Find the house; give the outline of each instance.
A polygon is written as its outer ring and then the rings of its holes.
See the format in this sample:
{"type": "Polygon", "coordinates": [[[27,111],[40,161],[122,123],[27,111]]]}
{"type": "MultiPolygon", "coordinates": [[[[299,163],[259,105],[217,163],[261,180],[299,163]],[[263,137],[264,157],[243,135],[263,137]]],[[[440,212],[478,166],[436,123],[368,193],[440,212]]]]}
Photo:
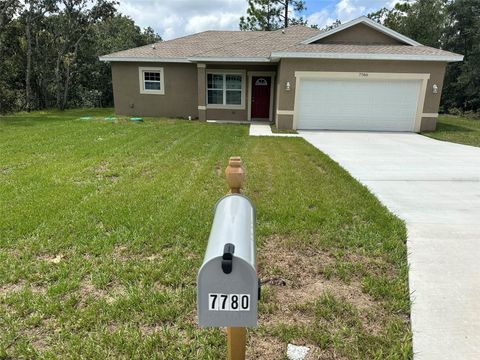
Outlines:
{"type": "Polygon", "coordinates": [[[463,56],[423,45],[365,17],[361,17],[328,31],[322,31],[303,26],[294,26],[272,32],[208,31],[150,45],[113,53],[99,58],[111,63],[115,106],[117,114],[147,116],[190,117],[202,120],[261,121],[275,122],[279,129],[317,129],[340,130],[400,131],[418,132],[435,129],[445,70],[448,62],[463,61],[463,56]]]}

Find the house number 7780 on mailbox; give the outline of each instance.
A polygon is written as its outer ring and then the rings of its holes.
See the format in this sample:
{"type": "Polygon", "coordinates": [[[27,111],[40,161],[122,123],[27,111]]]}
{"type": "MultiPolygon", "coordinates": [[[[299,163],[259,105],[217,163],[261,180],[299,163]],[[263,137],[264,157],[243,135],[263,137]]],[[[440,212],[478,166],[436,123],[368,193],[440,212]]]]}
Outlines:
{"type": "Polygon", "coordinates": [[[229,294],[209,293],[209,311],[250,311],[250,294],[229,294]]]}

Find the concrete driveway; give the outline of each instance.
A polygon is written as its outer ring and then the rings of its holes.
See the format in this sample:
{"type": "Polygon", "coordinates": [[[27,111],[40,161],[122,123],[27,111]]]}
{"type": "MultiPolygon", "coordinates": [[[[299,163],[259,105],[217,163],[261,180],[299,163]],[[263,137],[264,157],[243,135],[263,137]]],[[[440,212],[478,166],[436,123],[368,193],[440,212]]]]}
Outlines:
{"type": "Polygon", "coordinates": [[[300,131],[301,136],[333,159],[373,192],[391,211],[406,221],[408,232],[408,246],[410,271],[409,277],[412,305],[413,347],[416,359],[480,359],[480,148],[438,141],[417,134],[403,133],[338,132],[300,131]]]}

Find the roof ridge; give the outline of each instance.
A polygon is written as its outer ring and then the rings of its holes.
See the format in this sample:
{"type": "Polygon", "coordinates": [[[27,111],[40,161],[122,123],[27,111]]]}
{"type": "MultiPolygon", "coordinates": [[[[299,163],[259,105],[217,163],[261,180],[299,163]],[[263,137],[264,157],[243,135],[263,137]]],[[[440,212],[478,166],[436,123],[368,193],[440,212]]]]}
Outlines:
{"type": "MultiPolygon", "coordinates": [[[[297,43],[292,45],[292,44],[289,45],[281,48],[277,50],[272,50],[272,52],[276,51],[280,51],[288,49],[298,45],[302,44],[302,42],[314,36],[308,36],[308,34],[306,38],[301,40],[297,43]]],[[[321,30],[312,28],[304,25],[299,24],[295,25],[292,25],[297,27],[300,26],[307,28],[310,28],[314,30],[318,30],[319,33],[324,32],[321,30]]]]}

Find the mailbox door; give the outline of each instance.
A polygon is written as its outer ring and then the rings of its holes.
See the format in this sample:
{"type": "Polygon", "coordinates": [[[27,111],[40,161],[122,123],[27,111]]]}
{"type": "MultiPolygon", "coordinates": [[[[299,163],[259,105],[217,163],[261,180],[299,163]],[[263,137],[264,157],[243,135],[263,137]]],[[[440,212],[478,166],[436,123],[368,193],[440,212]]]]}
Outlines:
{"type": "Polygon", "coordinates": [[[204,264],[200,270],[198,278],[198,285],[197,302],[199,321],[200,327],[252,327],[257,325],[258,297],[258,283],[256,271],[252,266],[242,259],[234,256],[232,267],[232,273],[226,274],[222,271],[221,262],[222,257],[217,257],[204,264]]]}

